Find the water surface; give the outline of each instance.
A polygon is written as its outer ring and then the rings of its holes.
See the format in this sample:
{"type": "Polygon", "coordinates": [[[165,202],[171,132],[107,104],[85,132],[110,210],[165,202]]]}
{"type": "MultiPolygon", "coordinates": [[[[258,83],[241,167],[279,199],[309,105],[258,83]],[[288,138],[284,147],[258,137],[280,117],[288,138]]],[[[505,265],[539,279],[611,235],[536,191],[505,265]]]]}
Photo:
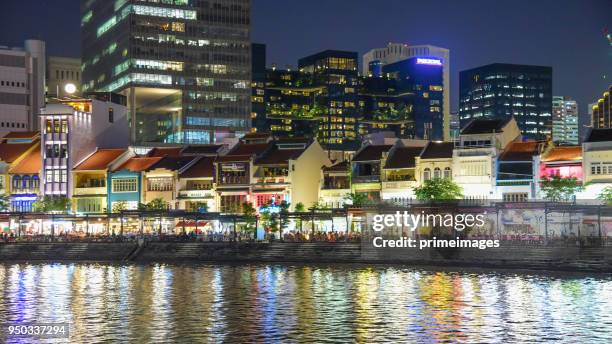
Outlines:
{"type": "MultiPolygon", "coordinates": [[[[429,270],[384,266],[371,267],[350,265],[175,265],[33,264],[0,264],[0,323],[31,322],[69,322],[71,327],[71,342],[190,342],[353,342],[407,341],[412,342],[532,342],[544,339],[568,342],[612,342],[612,278],[608,275],[563,275],[526,272],[458,271],[429,270]]],[[[0,342],[29,342],[0,334],[0,342]]]]}

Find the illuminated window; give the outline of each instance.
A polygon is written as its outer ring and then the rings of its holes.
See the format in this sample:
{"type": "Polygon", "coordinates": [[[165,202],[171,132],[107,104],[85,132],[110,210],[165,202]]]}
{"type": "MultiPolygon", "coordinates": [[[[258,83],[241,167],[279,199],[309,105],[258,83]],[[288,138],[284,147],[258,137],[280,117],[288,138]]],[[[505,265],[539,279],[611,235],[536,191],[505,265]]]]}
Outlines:
{"type": "Polygon", "coordinates": [[[136,178],[116,178],[112,179],[112,191],[115,192],[119,193],[124,192],[136,192],[137,190],[138,179],[136,178]]]}

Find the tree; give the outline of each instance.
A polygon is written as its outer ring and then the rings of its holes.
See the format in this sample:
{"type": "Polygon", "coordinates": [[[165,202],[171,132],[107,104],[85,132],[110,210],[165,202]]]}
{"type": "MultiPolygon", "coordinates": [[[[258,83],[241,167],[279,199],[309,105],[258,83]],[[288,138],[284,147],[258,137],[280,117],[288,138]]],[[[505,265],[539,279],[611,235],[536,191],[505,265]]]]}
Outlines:
{"type": "Polygon", "coordinates": [[[114,202],[112,206],[112,212],[115,213],[119,213],[123,211],[127,210],[127,202],[123,201],[117,201],[119,202],[114,202]]]}
{"type": "Polygon", "coordinates": [[[5,193],[6,194],[0,195],[0,211],[3,212],[10,210],[10,205],[11,205],[10,201],[10,197],[9,195],[5,193]]]}
{"type": "Polygon", "coordinates": [[[366,194],[362,193],[349,193],[351,194],[347,194],[344,198],[345,199],[345,203],[354,207],[362,207],[364,206],[372,203],[368,198],[366,194]]]}
{"type": "Polygon", "coordinates": [[[584,186],[574,177],[563,178],[555,175],[550,178],[544,178],[541,182],[541,190],[544,195],[544,198],[554,202],[565,202],[573,200],[577,192],[584,190],[584,186]]]}
{"type": "Polygon", "coordinates": [[[169,206],[168,202],[167,202],[161,198],[155,198],[145,205],[145,209],[149,211],[163,211],[168,210],[169,206]]]}
{"type": "Polygon", "coordinates": [[[256,210],[253,206],[253,204],[249,202],[246,202],[242,204],[242,210],[245,217],[245,220],[246,224],[245,228],[247,232],[252,231],[253,231],[255,239],[257,236],[256,229],[257,231],[256,224],[256,210]]]}
{"type": "Polygon", "coordinates": [[[610,205],[612,204],[612,186],[609,186],[607,187],[601,191],[597,198],[607,204],[610,205]]]}
{"type": "Polygon", "coordinates": [[[436,178],[427,180],[421,186],[413,188],[417,199],[423,201],[441,201],[461,199],[463,197],[462,188],[450,179],[444,178],[436,178]]]}
{"type": "Polygon", "coordinates": [[[33,205],[33,210],[39,212],[66,212],[70,209],[71,203],[70,199],[65,196],[45,196],[37,200],[33,205]]]}

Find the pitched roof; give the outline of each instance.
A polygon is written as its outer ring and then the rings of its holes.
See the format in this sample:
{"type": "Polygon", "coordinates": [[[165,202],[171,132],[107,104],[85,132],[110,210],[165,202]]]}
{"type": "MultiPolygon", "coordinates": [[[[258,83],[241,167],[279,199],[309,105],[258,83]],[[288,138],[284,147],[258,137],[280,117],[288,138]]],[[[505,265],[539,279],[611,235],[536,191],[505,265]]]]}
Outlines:
{"type": "Polygon", "coordinates": [[[41,155],[40,144],[38,143],[36,148],[31,151],[16,165],[9,169],[9,174],[36,174],[40,173],[42,165],[42,160],[41,155]]]}
{"type": "Polygon", "coordinates": [[[260,155],[264,153],[267,149],[271,147],[271,143],[259,143],[249,144],[240,142],[229,152],[228,152],[227,156],[242,155],[260,155]]]}
{"type": "Polygon", "coordinates": [[[349,168],[349,162],[347,161],[342,161],[328,167],[324,166],[322,169],[326,172],[347,172],[348,174],[349,168]]]}
{"type": "Polygon", "coordinates": [[[436,142],[430,141],[426,146],[420,156],[421,159],[435,159],[448,158],[452,158],[453,154],[454,144],[453,142],[436,142]]]}
{"type": "Polygon", "coordinates": [[[547,153],[542,159],[543,162],[568,161],[580,161],[582,158],[582,146],[560,146],[554,148],[547,153]]]}
{"type": "Polygon", "coordinates": [[[177,171],[184,167],[196,159],[198,157],[190,156],[166,156],[145,170],[151,170],[159,168],[165,169],[173,171],[177,171]]]}
{"type": "Polygon", "coordinates": [[[512,142],[508,144],[500,156],[499,160],[504,161],[531,161],[534,156],[539,154],[541,147],[543,143],[539,141],[530,141],[526,142],[512,142]]]}
{"type": "Polygon", "coordinates": [[[501,132],[503,128],[511,119],[511,118],[474,118],[461,130],[461,134],[476,134],[497,133],[501,132]]]}
{"type": "Polygon", "coordinates": [[[393,145],[368,145],[361,149],[355,156],[352,161],[356,162],[363,161],[370,161],[379,160],[382,158],[382,154],[390,150],[393,145]]]}
{"type": "Polygon", "coordinates": [[[216,158],[212,157],[202,157],[196,162],[180,174],[180,178],[200,178],[213,177],[214,173],[214,166],[213,164],[216,158]]]}
{"type": "Polygon", "coordinates": [[[10,132],[3,137],[3,139],[33,139],[39,136],[39,132],[37,131],[24,131],[20,132],[10,132]]]}
{"type": "Polygon", "coordinates": [[[32,147],[35,145],[39,145],[39,140],[33,142],[23,143],[13,143],[15,144],[7,143],[0,143],[0,160],[7,163],[11,163],[18,159],[21,156],[32,147]]]}
{"type": "Polygon", "coordinates": [[[390,154],[386,161],[384,168],[386,169],[407,168],[413,168],[416,166],[415,157],[419,156],[423,150],[423,147],[396,147],[390,154]]]}
{"type": "Polygon", "coordinates": [[[192,145],[185,147],[182,152],[182,154],[205,155],[210,155],[217,154],[222,149],[223,145],[192,145]]]}
{"type": "Polygon", "coordinates": [[[147,153],[147,157],[157,157],[172,156],[177,157],[175,156],[180,156],[182,148],[183,147],[157,147],[152,149],[147,153]]]}
{"type": "Polygon", "coordinates": [[[132,157],[124,163],[118,167],[113,170],[113,172],[124,170],[128,170],[132,172],[140,172],[144,171],[148,169],[153,165],[162,159],[161,157],[132,157]]]}
{"type": "Polygon", "coordinates": [[[76,166],[75,165],[74,170],[80,171],[91,170],[106,170],[108,166],[126,151],[126,149],[99,149],[91,155],[76,166]]]}
{"type": "Polygon", "coordinates": [[[268,150],[259,158],[255,162],[256,165],[264,165],[283,164],[287,164],[289,160],[294,160],[298,158],[305,150],[304,148],[292,149],[280,149],[276,146],[268,150]]]}
{"type": "Polygon", "coordinates": [[[589,134],[585,142],[601,142],[612,141],[612,128],[607,128],[605,129],[592,129],[589,134]]]}

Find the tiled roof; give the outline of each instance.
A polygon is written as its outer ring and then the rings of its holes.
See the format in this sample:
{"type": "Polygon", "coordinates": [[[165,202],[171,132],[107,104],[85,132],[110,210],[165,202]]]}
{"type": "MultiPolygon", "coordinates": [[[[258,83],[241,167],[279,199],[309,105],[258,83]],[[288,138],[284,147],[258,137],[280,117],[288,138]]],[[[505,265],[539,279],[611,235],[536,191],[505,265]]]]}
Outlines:
{"type": "Polygon", "coordinates": [[[94,153],[87,158],[76,166],[75,166],[74,170],[80,171],[91,170],[106,170],[108,166],[126,151],[126,149],[99,149],[94,153]]]}
{"type": "Polygon", "coordinates": [[[423,151],[420,156],[421,159],[433,159],[452,158],[453,154],[454,144],[453,142],[429,142],[423,151]]]}
{"type": "Polygon", "coordinates": [[[531,141],[527,142],[512,142],[508,144],[500,156],[499,160],[504,161],[531,161],[534,156],[539,154],[541,147],[543,143],[539,141],[531,141]]]}
{"type": "Polygon", "coordinates": [[[248,144],[240,142],[227,154],[228,156],[237,155],[256,155],[258,156],[265,152],[267,149],[271,147],[271,143],[260,143],[248,144]]]}
{"type": "Polygon", "coordinates": [[[35,145],[39,145],[39,141],[38,140],[28,143],[14,143],[16,144],[2,143],[0,145],[0,160],[7,163],[11,163],[15,161],[33,146],[35,145]]]}
{"type": "Polygon", "coordinates": [[[353,161],[357,162],[362,161],[372,161],[381,159],[383,153],[389,151],[393,145],[368,145],[362,149],[357,153],[353,159],[353,161]]]}
{"type": "Polygon", "coordinates": [[[216,154],[222,149],[223,145],[191,145],[182,150],[182,154],[205,155],[212,155],[216,154]]]}
{"type": "Polygon", "coordinates": [[[151,170],[160,168],[161,169],[165,169],[173,171],[177,171],[184,167],[196,159],[198,157],[190,156],[168,156],[163,158],[145,170],[151,170]]]}
{"type": "Polygon", "coordinates": [[[16,165],[12,167],[9,171],[10,174],[36,174],[40,173],[42,165],[42,160],[41,155],[40,144],[37,144],[37,147],[30,152],[16,165]]]}
{"type": "Polygon", "coordinates": [[[144,171],[148,169],[153,165],[162,159],[161,157],[132,157],[124,163],[118,167],[113,170],[113,172],[124,170],[128,170],[132,172],[140,172],[144,171]]]}
{"type": "Polygon", "coordinates": [[[202,157],[195,163],[189,167],[184,171],[180,175],[181,178],[200,178],[213,177],[214,173],[214,164],[215,158],[211,157],[202,157]]]}
{"type": "Polygon", "coordinates": [[[349,162],[347,161],[343,161],[335,164],[331,166],[327,167],[324,166],[322,169],[326,172],[347,172],[348,174],[349,168],[349,162]]]}
{"type": "Polygon", "coordinates": [[[461,134],[476,134],[497,133],[501,132],[504,126],[509,122],[511,118],[474,118],[461,130],[461,134]]]}
{"type": "Polygon", "coordinates": [[[182,148],[183,147],[156,147],[147,153],[147,157],[158,157],[171,156],[175,157],[180,156],[182,148]]]}
{"type": "Polygon", "coordinates": [[[33,139],[39,136],[39,132],[37,131],[25,131],[21,132],[10,132],[3,137],[3,139],[33,139]]]}
{"type": "Polygon", "coordinates": [[[559,147],[555,147],[542,158],[543,162],[568,161],[580,161],[582,158],[582,146],[561,146],[559,147]]]}
{"type": "Polygon", "coordinates": [[[589,134],[585,142],[601,142],[612,141],[612,129],[608,128],[609,129],[592,129],[589,134]]]}
{"type": "Polygon", "coordinates": [[[258,159],[255,162],[256,165],[262,165],[283,164],[287,164],[289,160],[294,160],[298,158],[306,149],[280,149],[277,147],[273,147],[275,148],[270,149],[258,159]]]}
{"type": "Polygon", "coordinates": [[[216,159],[215,162],[241,162],[250,161],[250,160],[252,156],[250,155],[224,155],[226,156],[221,156],[216,159]]]}
{"type": "Polygon", "coordinates": [[[423,150],[423,147],[396,147],[390,154],[387,160],[384,169],[409,168],[413,168],[416,166],[415,157],[419,156],[423,150]]]}

